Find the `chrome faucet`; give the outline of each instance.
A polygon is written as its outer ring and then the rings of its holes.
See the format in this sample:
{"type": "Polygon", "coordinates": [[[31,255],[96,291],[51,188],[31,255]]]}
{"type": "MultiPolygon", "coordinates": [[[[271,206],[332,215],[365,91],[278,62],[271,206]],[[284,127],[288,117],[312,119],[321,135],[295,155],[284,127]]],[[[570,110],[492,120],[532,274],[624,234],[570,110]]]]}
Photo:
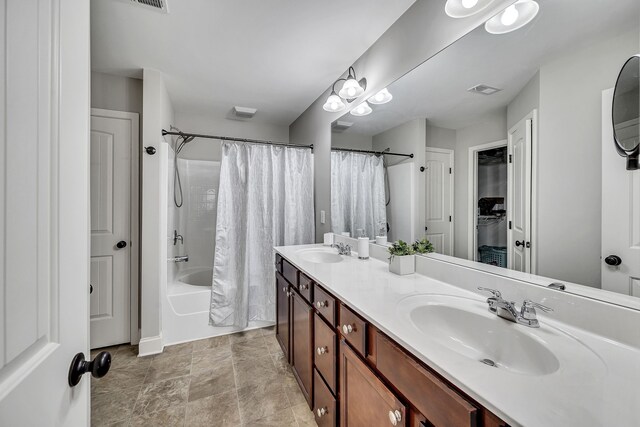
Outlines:
{"type": "Polygon", "coordinates": [[[188,255],[184,255],[182,256],[177,256],[173,258],[169,258],[168,261],[179,263],[183,262],[187,262],[189,261],[189,257],[188,255]]]}
{"type": "Polygon", "coordinates": [[[183,236],[178,234],[177,230],[174,230],[173,239],[173,244],[174,246],[178,244],[177,243],[179,240],[181,244],[184,244],[184,241],[183,236]]]}
{"type": "Polygon", "coordinates": [[[491,293],[492,297],[487,298],[488,308],[490,312],[506,320],[529,327],[535,328],[539,328],[539,322],[537,319],[536,307],[546,312],[551,312],[553,309],[530,300],[524,300],[519,313],[514,302],[510,302],[502,298],[500,291],[488,288],[478,287],[478,290],[491,293]]]}
{"type": "Polygon", "coordinates": [[[340,255],[344,255],[351,256],[351,249],[350,245],[341,243],[336,243],[338,244],[331,245],[335,248],[337,248],[339,256],[340,255]]]}

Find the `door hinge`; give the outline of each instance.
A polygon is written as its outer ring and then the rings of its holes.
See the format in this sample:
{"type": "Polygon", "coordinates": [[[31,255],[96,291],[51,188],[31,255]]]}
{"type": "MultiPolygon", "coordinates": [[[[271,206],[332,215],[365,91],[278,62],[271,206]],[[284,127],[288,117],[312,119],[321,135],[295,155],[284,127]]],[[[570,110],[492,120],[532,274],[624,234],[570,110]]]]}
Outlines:
{"type": "Polygon", "coordinates": [[[512,156],[513,155],[509,154],[509,163],[512,163],[513,159],[512,160],[512,156]]]}
{"type": "Polygon", "coordinates": [[[449,216],[449,222],[452,222],[452,216],[449,216]]]}
{"type": "Polygon", "coordinates": [[[449,174],[452,174],[452,169],[450,166],[449,170],[449,174]]]}
{"type": "Polygon", "coordinates": [[[512,221],[508,221],[508,228],[511,229],[512,229],[512,221]]]}

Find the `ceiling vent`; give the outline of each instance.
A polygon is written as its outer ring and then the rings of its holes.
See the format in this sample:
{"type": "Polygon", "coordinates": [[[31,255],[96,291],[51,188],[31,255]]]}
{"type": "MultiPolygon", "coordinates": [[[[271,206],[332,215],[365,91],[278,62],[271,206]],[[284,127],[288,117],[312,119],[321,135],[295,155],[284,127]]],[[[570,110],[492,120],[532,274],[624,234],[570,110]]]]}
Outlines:
{"type": "Polygon", "coordinates": [[[502,89],[495,88],[487,85],[481,84],[475,86],[468,89],[469,92],[485,95],[492,95],[502,90],[502,89]]]}
{"type": "Polygon", "coordinates": [[[257,109],[253,108],[246,107],[234,106],[233,111],[234,115],[238,118],[245,119],[249,119],[253,118],[257,111],[257,109]]]}
{"type": "Polygon", "coordinates": [[[130,2],[143,7],[165,13],[169,13],[167,2],[167,0],[129,0],[130,2]]]}
{"type": "Polygon", "coordinates": [[[352,122],[342,121],[339,120],[332,122],[332,131],[335,132],[344,132],[344,131],[349,129],[353,124],[352,122]]]}

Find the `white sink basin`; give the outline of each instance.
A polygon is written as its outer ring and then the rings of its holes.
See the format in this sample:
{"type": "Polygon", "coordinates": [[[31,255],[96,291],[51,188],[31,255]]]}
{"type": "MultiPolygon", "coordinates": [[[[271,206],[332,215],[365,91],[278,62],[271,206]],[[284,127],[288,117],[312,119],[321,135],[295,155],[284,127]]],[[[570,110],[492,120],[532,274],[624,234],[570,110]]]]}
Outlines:
{"type": "Polygon", "coordinates": [[[342,256],[337,253],[335,249],[312,248],[314,249],[307,249],[298,251],[298,253],[302,259],[314,263],[335,263],[343,261],[342,256]]]}
{"type": "Polygon", "coordinates": [[[440,295],[419,295],[400,301],[398,309],[408,317],[409,322],[429,339],[444,347],[469,359],[512,373],[538,376],[552,374],[560,368],[559,360],[546,343],[533,329],[507,321],[487,311],[486,305],[475,300],[459,297],[440,295]]]}

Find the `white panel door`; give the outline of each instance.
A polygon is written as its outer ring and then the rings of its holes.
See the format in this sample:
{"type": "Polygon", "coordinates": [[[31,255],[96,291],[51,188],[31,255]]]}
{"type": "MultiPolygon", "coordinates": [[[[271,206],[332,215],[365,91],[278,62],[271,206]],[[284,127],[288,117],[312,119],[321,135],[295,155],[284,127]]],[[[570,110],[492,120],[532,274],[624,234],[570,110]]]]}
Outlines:
{"type": "Polygon", "coordinates": [[[525,118],[508,131],[508,153],[509,157],[508,170],[508,186],[507,219],[510,225],[507,240],[507,264],[508,268],[527,273],[531,273],[531,197],[532,145],[532,118],[525,118]]]}
{"type": "Polygon", "coordinates": [[[73,388],[68,383],[69,368],[74,355],[81,352],[88,354],[89,175],[89,50],[89,2],[70,0],[3,0],[0,5],[0,100],[2,112],[0,116],[0,231],[2,238],[0,249],[0,405],[0,426],[88,426],[90,421],[89,404],[90,381],[86,378],[73,388]]]}
{"type": "MultiPolygon", "coordinates": [[[[93,113],[91,117],[91,157],[90,178],[91,218],[91,257],[90,274],[91,286],[90,307],[91,329],[91,349],[130,342],[131,236],[130,214],[131,210],[131,165],[132,139],[134,122],[124,114],[122,118],[108,116],[110,112],[104,110],[104,114],[93,113]]],[[[116,117],[119,112],[113,112],[116,117]]]]}
{"type": "Polygon", "coordinates": [[[611,114],[613,95],[613,89],[603,91],[602,106],[602,237],[601,267],[602,288],[611,291],[640,297],[640,170],[630,171],[626,170],[626,160],[618,154],[614,146],[611,114]],[[610,256],[617,256],[622,262],[618,265],[609,265],[605,260],[610,256]]]}
{"type": "Polygon", "coordinates": [[[434,246],[435,252],[452,256],[453,252],[453,182],[452,178],[453,168],[453,151],[431,148],[427,148],[425,166],[425,236],[434,246]]]}

